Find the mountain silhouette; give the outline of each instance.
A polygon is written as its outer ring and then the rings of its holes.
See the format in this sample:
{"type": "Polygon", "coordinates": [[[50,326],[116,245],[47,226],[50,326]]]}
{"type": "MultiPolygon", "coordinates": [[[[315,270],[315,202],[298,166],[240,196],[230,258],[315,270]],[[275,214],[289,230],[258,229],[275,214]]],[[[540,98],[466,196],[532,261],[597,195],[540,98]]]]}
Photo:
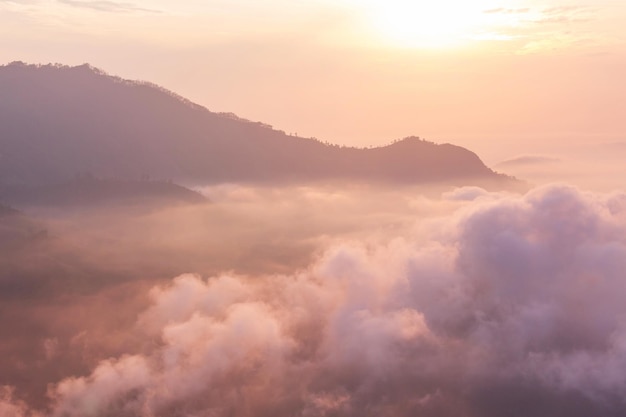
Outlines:
{"type": "MultiPolygon", "coordinates": [[[[0,200],[16,207],[41,206],[93,206],[107,204],[124,204],[131,205],[150,204],[154,205],[163,204],[197,204],[209,201],[199,193],[173,183],[161,181],[138,180],[99,179],[87,174],[83,174],[70,181],[52,184],[0,186],[0,200]]],[[[0,205],[0,216],[3,212],[0,205]]]]}
{"type": "Polygon", "coordinates": [[[289,135],[268,125],[239,118],[232,114],[212,112],[154,84],[126,80],[109,75],[87,64],[74,67],[58,65],[32,65],[16,62],[0,67],[0,184],[11,185],[64,183],[80,173],[89,173],[100,178],[137,179],[147,176],[191,184],[230,182],[289,182],[327,180],[354,180],[409,183],[440,182],[457,185],[488,183],[504,186],[517,183],[510,177],[496,173],[484,165],[477,155],[464,148],[448,144],[438,145],[412,136],[386,146],[366,149],[329,145],[314,139],[289,135]]]}

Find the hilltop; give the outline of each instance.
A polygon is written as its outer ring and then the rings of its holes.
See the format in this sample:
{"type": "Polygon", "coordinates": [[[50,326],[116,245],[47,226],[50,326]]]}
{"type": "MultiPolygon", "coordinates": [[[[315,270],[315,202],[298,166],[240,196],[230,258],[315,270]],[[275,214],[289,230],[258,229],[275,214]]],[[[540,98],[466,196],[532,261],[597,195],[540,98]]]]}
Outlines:
{"type": "Polygon", "coordinates": [[[18,62],[0,67],[0,183],[10,185],[64,183],[84,171],[101,178],[139,179],[146,176],[183,183],[200,184],[227,182],[298,182],[328,180],[354,180],[411,183],[443,183],[457,185],[495,184],[504,188],[515,183],[514,179],[491,171],[472,151],[449,144],[438,144],[411,137],[377,148],[353,148],[326,144],[315,139],[292,136],[263,123],[246,120],[229,113],[215,113],[152,83],[125,80],[108,74],[87,64],[74,67],[59,65],[29,65],[18,62]]]}

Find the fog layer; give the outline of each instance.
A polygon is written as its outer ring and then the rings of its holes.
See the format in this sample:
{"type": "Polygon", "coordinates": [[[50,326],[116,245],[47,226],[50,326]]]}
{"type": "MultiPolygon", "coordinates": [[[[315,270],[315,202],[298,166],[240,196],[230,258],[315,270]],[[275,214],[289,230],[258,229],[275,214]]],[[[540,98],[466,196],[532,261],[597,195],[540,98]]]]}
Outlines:
{"type": "MultiPolygon", "coordinates": [[[[536,189],[523,196],[491,194],[477,188],[457,189],[436,202],[422,197],[384,200],[376,211],[388,220],[367,223],[366,210],[355,209],[353,217],[367,227],[342,230],[323,221],[315,228],[333,234],[305,251],[310,260],[281,271],[260,268],[203,275],[185,273],[168,280],[125,281],[122,297],[119,284],[104,284],[89,294],[92,317],[75,320],[74,335],[48,335],[27,359],[40,362],[41,378],[49,378],[45,400],[34,400],[25,383],[15,382],[19,389],[4,388],[0,397],[0,416],[411,416],[556,416],[623,415],[626,403],[622,394],[626,388],[626,308],[621,300],[626,286],[626,194],[589,194],[567,186],[554,185],[536,189]],[[116,333],[99,332],[114,310],[126,306],[116,333]],[[74,357],[89,352],[85,341],[104,345],[82,362],[74,357]],[[68,362],[61,373],[44,362],[68,362]],[[373,224],[402,226],[379,229],[373,224]]],[[[210,189],[231,203],[244,201],[258,219],[282,218],[271,227],[258,226],[270,239],[293,226],[294,233],[312,238],[296,220],[283,217],[289,212],[351,206],[368,200],[365,194],[308,189],[282,190],[210,189]],[[298,193],[291,209],[277,206],[265,214],[260,207],[265,194],[298,193]],[[345,199],[344,203],[328,203],[328,199],[345,199]]],[[[70,307],[45,307],[50,314],[40,322],[60,320],[70,307]]],[[[82,295],[64,295],[71,305],[79,306],[82,295]]],[[[45,308],[35,302],[30,309],[45,308]]]]}

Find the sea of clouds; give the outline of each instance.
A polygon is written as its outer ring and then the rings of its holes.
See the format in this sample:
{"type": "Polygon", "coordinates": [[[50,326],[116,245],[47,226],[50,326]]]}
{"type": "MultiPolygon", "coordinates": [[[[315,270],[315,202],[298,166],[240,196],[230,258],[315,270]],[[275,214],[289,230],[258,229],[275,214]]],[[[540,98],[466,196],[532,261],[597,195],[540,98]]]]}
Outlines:
{"type": "MultiPolygon", "coordinates": [[[[9,385],[0,390],[0,417],[87,417],[332,416],[455,416],[460,417],[535,416],[624,416],[626,405],[626,193],[595,194],[562,184],[536,188],[523,195],[487,192],[477,188],[462,188],[444,194],[441,199],[414,198],[398,213],[364,219],[377,197],[354,199],[341,203],[345,220],[351,217],[368,226],[358,233],[338,232],[334,222],[323,242],[308,264],[285,272],[223,272],[208,276],[188,273],[154,284],[147,294],[148,300],[129,330],[143,341],[142,347],[101,359],[88,373],[66,376],[47,385],[47,407],[32,407],[9,385]],[[373,227],[383,220],[394,227],[373,227]]],[[[342,200],[342,194],[308,189],[287,204],[277,190],[263,196],[263,202],[276,198],[276,205],[264,209],[280,211],[279,203],[298,206],[286,212],[315,218],[334,215],[323,209],[329,201],[342,200]]],[[[223,201],[259,202],[258,190],[212,189],[215,205],[223,201]]],[[[297,227],[295,217],[286,227],[297,227]]]]}

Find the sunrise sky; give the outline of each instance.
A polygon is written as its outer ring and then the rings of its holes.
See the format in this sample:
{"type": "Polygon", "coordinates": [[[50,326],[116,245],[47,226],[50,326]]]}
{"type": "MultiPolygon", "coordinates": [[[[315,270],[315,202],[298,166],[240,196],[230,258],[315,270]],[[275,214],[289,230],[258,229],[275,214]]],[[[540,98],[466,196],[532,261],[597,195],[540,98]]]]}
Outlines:
{"type": "Polygon", "coordinates": [[[265,122],[288,132],[336,143],[363,146],[384,144],[402,136],[417,135],[436,141],[448,141],[472,148],[492,164],[518,153],[539,152],[569,144],[605,143],[623,140],[626,123],[624,107],[626,62],[626,1],[520,0],[516,1],[464,0],[415,1],[397,0],[220,0],[208,1],[130,0],[126,1],[84,0],[0,0],[0,63],[20,60],[31,63],[91,64],[120,77],[153,81],[215,111],[230,111],[246,118],[265,122]]]}

